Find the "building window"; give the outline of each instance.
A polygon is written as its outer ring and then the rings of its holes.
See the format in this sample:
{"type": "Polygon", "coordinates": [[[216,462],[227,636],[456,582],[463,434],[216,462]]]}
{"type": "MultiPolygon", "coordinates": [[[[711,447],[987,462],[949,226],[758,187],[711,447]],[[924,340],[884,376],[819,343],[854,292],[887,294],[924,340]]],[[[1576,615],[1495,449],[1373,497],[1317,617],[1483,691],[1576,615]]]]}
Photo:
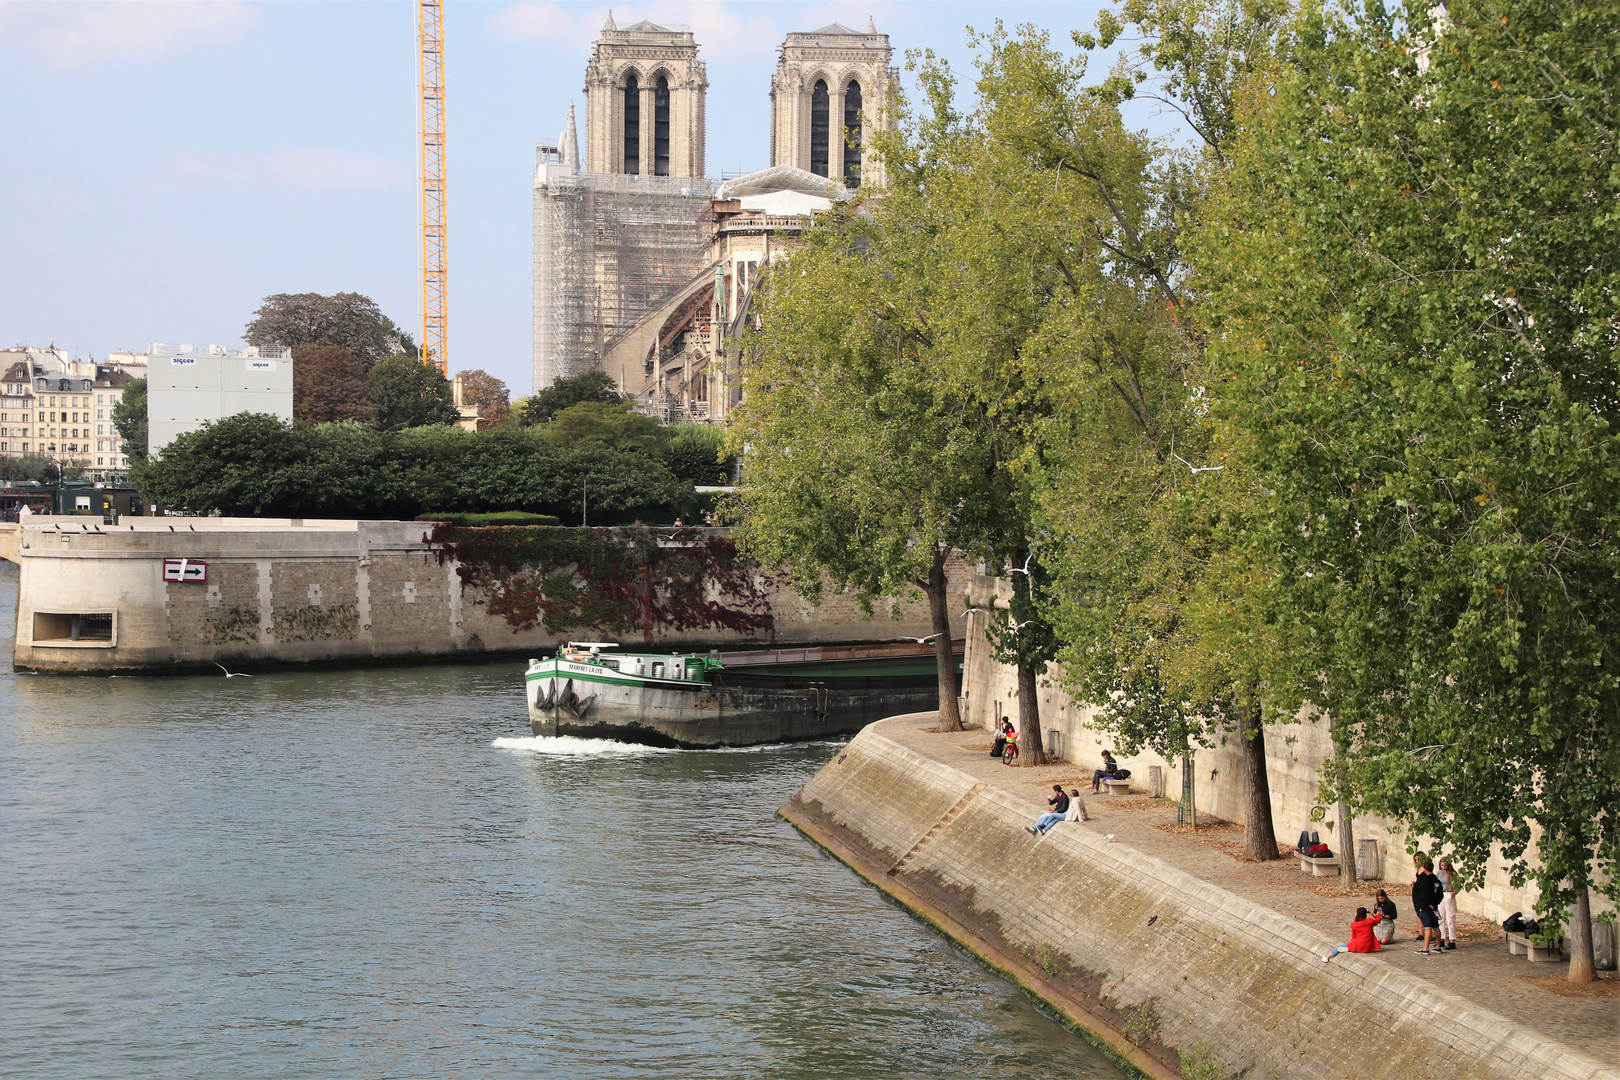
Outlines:
{"type": "Polygon", "coordinates": [[[104,463],[103,459],[99,456],[96,460],[98,465],[103,465],[104,463]]]}
{"type": "Polygon", "coordinates": [[[640,106],[639,81],[636,75],[632,74],[627,77],[625,88],[624,115],[624,172],[633,175],[640,174],[640,106]]]}
{"type": "Polygon", "coordinates": [[[843,180],[849,188],[857,188],[861,181],[861,116],[862,100],[860,83],[852,79],[845,90],[844,126],[848,133],[844,141],[843,166],[843,180]]]}
{"type": "Polygon", "coordinates": [[[670,163],[670,95],[667,77],[660,75],[655,86],[654,174],[660,176],[668,176],[670,163]]]}
{"type": "Polygon", "coordinates": [[[825,80],[817,80],[812,91],[811,121],[810,172],[823,177],[829,176],[829,117],[830,101],[828,88],[825,80]]]}

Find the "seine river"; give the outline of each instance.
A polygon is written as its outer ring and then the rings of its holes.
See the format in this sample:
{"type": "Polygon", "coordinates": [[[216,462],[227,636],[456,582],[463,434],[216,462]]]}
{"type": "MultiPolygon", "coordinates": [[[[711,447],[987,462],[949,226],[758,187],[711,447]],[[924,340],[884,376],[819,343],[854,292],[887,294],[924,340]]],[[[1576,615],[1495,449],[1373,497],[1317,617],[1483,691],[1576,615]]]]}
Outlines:
{"type": "MultiPolygon", "coordinates": [[[[802,838],[772,812],[830,756],[830,743],[730,752],[663,751],[573,740],[527,740],[518,665],[502,664],[262,674],[254,678],[37,676],[13,673],[0,662],[0,1076],[11,1077],[916,1077],[1116,1078],[1121,1074],[1012,986],[994,977],[802,838]]],[[[9,654],[17,567],[0,561],[0,636],[9,654]]]]}

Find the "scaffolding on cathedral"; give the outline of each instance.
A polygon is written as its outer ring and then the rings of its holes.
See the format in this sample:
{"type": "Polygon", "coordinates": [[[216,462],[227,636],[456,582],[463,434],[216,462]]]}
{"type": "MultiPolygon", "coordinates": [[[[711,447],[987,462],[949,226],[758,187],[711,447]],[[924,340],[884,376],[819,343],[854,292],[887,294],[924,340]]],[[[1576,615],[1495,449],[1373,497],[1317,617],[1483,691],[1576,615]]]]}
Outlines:
{"type": "Polygon", "coordinates": [[[576,152],[566,138],[557,145],[538,146],[534,198],[534,388],[596,368],[611,342],[705,267],[705,234],[697,219],[719,184],[706,179],[579,173],[576,152]]]}

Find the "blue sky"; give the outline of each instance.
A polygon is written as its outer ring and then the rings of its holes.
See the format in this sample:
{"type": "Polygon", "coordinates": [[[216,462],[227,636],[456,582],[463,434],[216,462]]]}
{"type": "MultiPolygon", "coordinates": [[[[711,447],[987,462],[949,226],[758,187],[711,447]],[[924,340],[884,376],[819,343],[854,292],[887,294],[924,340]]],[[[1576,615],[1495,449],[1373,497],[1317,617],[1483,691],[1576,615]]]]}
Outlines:
{"type": "MultiPolygon", "coordinates": [[[[0,169],[4,258],[0,260],[0,344],[58,344],[80,354],[144,348],[152,342],[235,345],[261,298],[270,293],[356,291],[372,296],[401,325],[418,328],[414,6],[410,1],[249,3],[238,0],[91,3],[0,0],[0,63],[9,74],[3,103],[5,151],[0,169]]],[[[449,354],[453,369],[482,368],[508,381],[516,397],[529,391],[532,166],[535,142],[560,132],[570,100],[582,107],[583,64],[610,5],[620,26],[639,18],[692,26],[709,71],[708,169],[711,176],[768,165],[769,79],[782,35],[838,20],[859,30],[870,15],[898,50],[930,48],[969,70],[966,28],[1032,22],[1066,43],[1070,29],[1091,27],[1098,3],[699,2],[616,4],[450,0],[446,7],[449,192],[449,354]]],[[[1143,109],[1143,126],[1166,124],[1143,109]]]]}

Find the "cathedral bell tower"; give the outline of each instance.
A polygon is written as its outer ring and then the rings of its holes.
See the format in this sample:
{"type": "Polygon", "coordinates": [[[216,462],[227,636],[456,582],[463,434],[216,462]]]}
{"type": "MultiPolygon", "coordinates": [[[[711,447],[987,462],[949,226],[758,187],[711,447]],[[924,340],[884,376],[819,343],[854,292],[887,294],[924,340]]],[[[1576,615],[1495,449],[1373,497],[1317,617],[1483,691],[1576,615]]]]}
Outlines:
{"type": "Polygon", "coordinates": [[[878,34],[870,20],[865,33],[834,23],[812,32],[790,32],[779,51],[779,62],[771,86],[772,122],[771,165],[790,165],[843,183],[852,189],[864,184],[882,186],[881,167],[866,148],[865,127],[884,131],[893,123],[889,113],[890,94],[898,81],[898,72],[891,66],[892,50],[887,34],[878,34]]]}
{"type": "Polygon", "coordinates": [[[700,178],[705,174],[705,130],[706,72],[691,32],[665,27],[643,20],[620,30],[609,13],[586,70],[586,172],[700,178]]]}

